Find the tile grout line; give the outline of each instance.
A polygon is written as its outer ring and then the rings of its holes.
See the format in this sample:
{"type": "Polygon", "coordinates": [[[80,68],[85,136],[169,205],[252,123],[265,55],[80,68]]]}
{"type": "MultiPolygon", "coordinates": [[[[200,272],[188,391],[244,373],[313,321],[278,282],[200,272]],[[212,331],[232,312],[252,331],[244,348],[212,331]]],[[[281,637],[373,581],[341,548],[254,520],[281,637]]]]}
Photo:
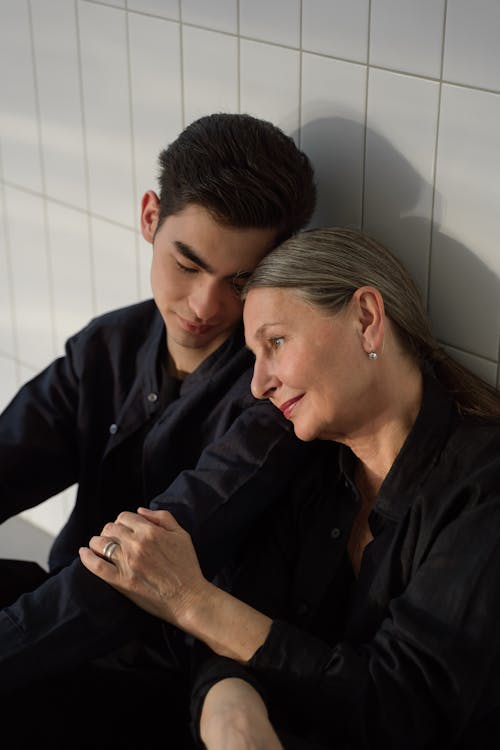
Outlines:
{"type": "Polygon", "coordinates": [[[434,230],[436,191],[440,126],[441,122],[442,88],[442,79],[444,67],[444,60],[447,14],[447,0],[445,0],[443,12],[443,21],[441,51],[440,72],[440,77],[438,87],[438,92],[437,111],[432,172],[433,176],[430,220],[429,237],[429,253],[427,263],[426,298],[425,302],[427,314],[429,315],[430,305],[431,275],[432,260],[434,247],[434,230]]]}
{"type": "Polygon", "coordinates": [[[186,126],[186,118],[185,95],[185,86],[184,63],[184,39],[182,13],[182,0],[178,0],[179,26],[179,43],[180,65],[180,83],[181,105],[181,123],[182,131],[186,126]]]}
{"type": "Polygon", "coordinates": [[[92,206],[90,186],[90,168],[88,154],[88,147],[86,126],[84,94],[83,75],[83,67],[80,26],[80,16],[78,6],[78,0],[74,0],[76,39],[77,62],[80,105],[82,136],[82,143],[84,163],[84,171],[85,193],[87,208],[84,212],[87,216],[87,225],[89,250],[89,262],[91,282],[91,308],[95,316],[97,307],[97,301],[95,284],[96,274],[93,228],[92,225],[92,206]]]}
{"type": "Polygon", "coordinates": [[[31,64],[33,77],[37,133],[42,195],[43,230],[45,245],[45,258],[46,262],[49,300],[49,311],[51,331],[52,356],[55,356],[57,349],[56,338],[54,271],[49,229],[48,207],[47,198],[46,169],[43,146],[39,82],[37,72],[32,5],[32,0],[27,0],[29,33],[31,50],[31,64]]]}
{"type": "Polygon", "coordinates": [[[128,7],[128,1],[125,0],[125,34],[126,46],[127,68],[127,77],[129,101],[130,147],[130,151],[132,178],[132,190],[134,225],[135,230],[134,237],[135,260],[136,290],[137,299],[139,300],[141,295],[141,274],[139,254],[140,254],[138,231],[138,225],[137,208],[138,204],[137,185],[136,153],[135,146],[135,133],[133,111],[132,66],[131,59],[130,29],[128,7]]]}
{"type": "Polygon", "coordinates": [[[366,189],[366,170],[367,156],[368,140],[367,136],[368,132],[368,111],[369,91],[370,69],[371,37],[371,11],[372,9],[371,0],[369,0],[368,11],[367,59],[365,69],[365,73],[366,81],[365,85],[364,116],[363,146],[362,165],[362,176],[360,216],[360,226],[363,231],[364,229],[365,203],[366,189]]]}
{"type": "MultiPolygon", "coordinates": [[[[240,34],[192,22],[181,21],[177,19],[134,9],[128,9],[129,13],[146,16],[174,23],[180,23],[184,26],[227,36],[240,36],[241,40],[253,42],[327,58],[349,64],[363,66],[367,63],[357,60],[338,56],[324,52],[266,40],[259,38],[240,34]]],[[[469,83],[462,83],[448,79],[441,79],[436,76],[430,76],[371,63],[370,68],[400,75],[412,77],[437,83],[441,82],[447,85],[489,93],[495,95],[500,95],[500,90],[469,83]]],[[[123,8],[116,6],[111,6],[92,0],[82,0],[90,4],[98,5],[123,12],[123,8]]]]}
{"type": "Polygon", "coordinates": [[[302,140],[302,127],[303,123],[302,121],[303,113],[302,109],[303,91],[303,53],[302,49],[303,43],[303,0],[299,0],[299,76],[298,107],[298,127],[297,144],[299,148],[301,148],[302,140]]]}
{"type": "MultiPolygon", "coordinates": [[[[70,203],[49,195],[44,196],[48,202],[64,207],[84,215],[101,220],[107,223],[127,230],[138,231],[133,224],[126,224],[117,220],[70,203]]],[[[38,197],[44,197],[42,193],[40,192],[9,180],[2,180],[3,184],[7,187],[31,195],[38,197]]]]}
{"type": "Polygon", "coordinates": [[[236,10],[237,18],[236,16],[237,42],[237,112],[241,114],[241,47],[240,24],[240,0],[236,0],[236,10]]]}
{"type": "Polygon", "coordinates": [[[11,328],[15,368],[16,383],[20,383],[20,370],[18,362],[19,356],[19,341],[16,309],[14,301],[14,292],[13,273],[11,255],[11,243],[9,227],[9,223],[7,219],[7,201],[5,191],[6,184],[3,180],[3,170],[2,145],[0,140],[0,174],[2,178],[2,182],[0,188],[0,201],[2,205],[2,212],[5,219],[3,223],[3,232],[5,243],[5,252],[6,272],[9,302],[9,306],[11,315],[11,328]]]}

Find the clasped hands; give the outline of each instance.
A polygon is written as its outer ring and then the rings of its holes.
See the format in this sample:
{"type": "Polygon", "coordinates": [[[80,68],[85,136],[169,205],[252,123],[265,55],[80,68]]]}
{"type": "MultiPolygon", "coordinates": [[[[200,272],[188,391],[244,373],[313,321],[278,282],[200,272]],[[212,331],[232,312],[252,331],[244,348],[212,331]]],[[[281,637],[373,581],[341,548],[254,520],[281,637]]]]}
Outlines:
{"type": "MultiPolygon", "coordinates": [[[[270,630],[271,619],[217,588],[203,576],[190,535],[180,526],[170,512],[139,508],[137,513],[121,512],[114,523],[107,523],[99,536],[92,536],[89,546],[80,548],[80,558],[85,567],[126,596],[137,605],[151,614],[181,628],[202,640],[217,653],[245,662],[265,640],[270,630]]],[[[206,697],[201,719],[200,732],[207,750],[282,750],[282,746],[270,722],[265,705],[253,687],[236,678],[227,678],[213,686],[206,697]]]]}
{"type": "Polygon", "coordinates": [[[209,594],[210,584],[203,576],[190,536],[177,522],[169,511],[153,511],[146,508],[139,508],[137,513],[121,512],[115,522],[105,524],[100,535],[91,537],[88,547],[82,547],[79,552],[81,561],[87,569],[108,583],[130,599],[137,605],[151,614],[175,625],[182,627],[189,616],[190,610],[198,599],[209,594]],[[105,553],[111,549],[111,555],[105,553]]]}

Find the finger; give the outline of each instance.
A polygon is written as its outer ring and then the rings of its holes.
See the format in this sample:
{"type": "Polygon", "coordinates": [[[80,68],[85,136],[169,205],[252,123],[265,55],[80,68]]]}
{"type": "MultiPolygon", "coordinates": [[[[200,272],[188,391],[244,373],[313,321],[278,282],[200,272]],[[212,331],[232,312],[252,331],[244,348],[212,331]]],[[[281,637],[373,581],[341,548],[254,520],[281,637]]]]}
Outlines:
{"type": "Polygon", "coordinates": [[[169,511],[163,510],[152,510],[148,508],[140,507],[138,509],[138,514],[149,521],[168,530],[176,530],[182,528],[178,523],[173,515],[169,511]]]}
{"type": "Polygon", "coordinates": [[[146,523],[146,520],[137,513],[127,511],[120,512],[115,521],[115,523],[118,523],[132,531],[135,531],[137,528],[146,523]]]}
{"type": "Polygon", "coordinates": [[[106,537],[112,537],[119,541],[123,541],[133,536],[136,530],[118,521],[106,523],[101,532],[99,536],[106,537]]]}
{"type": "Polygon", "coordinates": [[[94,554],[111,562],[116,562],[116,555],[120,548],[119,540],[115,537],[105,536],[93,536],[89,543],[89,547],[94,554]]]}
{"type": "Polygon", "coordinates": [[[92,551],[92,549],[85,547],[79,549],[80,559],[83,565],[91,572],[103,580],[111,584],[114,584],[118,575],[115,566],[92,551]]]}

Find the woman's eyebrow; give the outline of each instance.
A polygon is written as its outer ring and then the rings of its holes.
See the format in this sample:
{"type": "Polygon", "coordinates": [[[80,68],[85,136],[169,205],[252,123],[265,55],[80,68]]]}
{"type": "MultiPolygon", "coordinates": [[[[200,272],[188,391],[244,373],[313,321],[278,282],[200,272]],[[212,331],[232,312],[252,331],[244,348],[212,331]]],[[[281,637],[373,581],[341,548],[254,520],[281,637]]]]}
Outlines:
{"type": "Polygon", "coordinates": [[[282,324],[279,321],[275,322],[263,323],[257,330],[255,334],[255,338],[262,338],[265,334],[267,328],[277,326],[282,324]]]}

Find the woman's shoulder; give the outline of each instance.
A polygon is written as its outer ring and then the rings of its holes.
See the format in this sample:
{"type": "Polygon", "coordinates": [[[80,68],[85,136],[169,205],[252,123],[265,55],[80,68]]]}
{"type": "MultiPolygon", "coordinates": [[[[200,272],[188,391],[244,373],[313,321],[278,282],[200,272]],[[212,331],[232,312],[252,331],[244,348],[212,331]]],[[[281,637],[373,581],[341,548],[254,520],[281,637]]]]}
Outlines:
{"type": "Polygon", "coordinates": [[[469,414],[459,414],[456,421],[456,426],[451,437],[451,442],[458,450],[460,447],[467,448],[471,456],[478,456],[484,453],[488,455],[496,456],[500,459],[500,419],[495,417],[480,416],[469,414]]]}
{"type": "Polygon", "coordinates": [[[455,425],[448,440],[439,464],[442,473],[446,475],[450,482],[477,488],[485,493],[495,491],[500,499],[500,420],[492,417],[485,417],[463,414],[457,417],[455,425]]]}

